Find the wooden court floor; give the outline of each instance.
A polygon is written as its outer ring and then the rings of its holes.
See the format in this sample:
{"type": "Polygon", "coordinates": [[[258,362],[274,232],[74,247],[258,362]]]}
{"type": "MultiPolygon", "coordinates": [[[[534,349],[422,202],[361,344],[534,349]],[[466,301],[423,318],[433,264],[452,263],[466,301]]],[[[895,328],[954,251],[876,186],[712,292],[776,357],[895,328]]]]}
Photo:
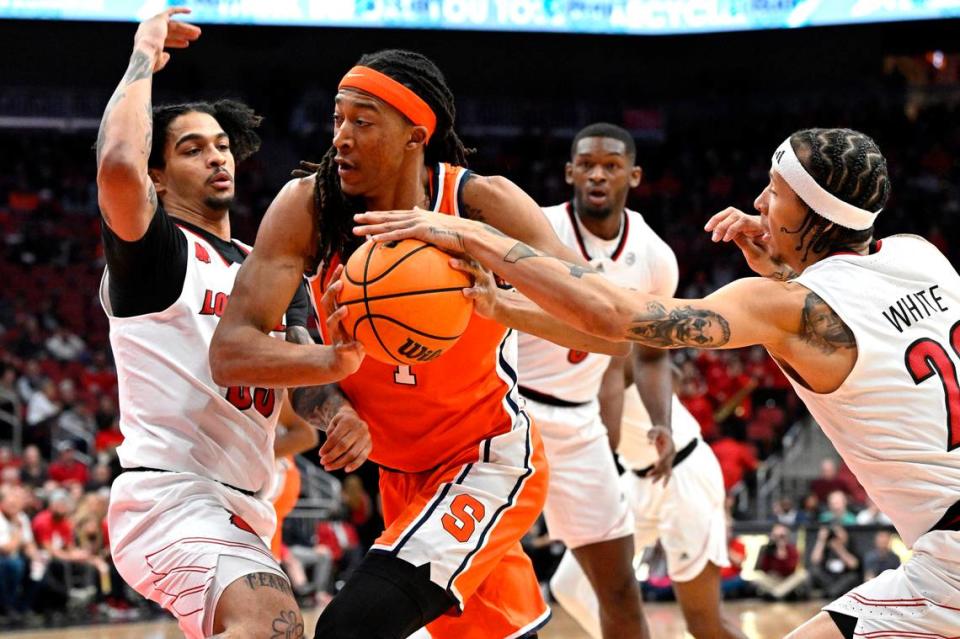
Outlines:
{"type": "MultiPolygon", "coordinates": [[[[817,612],[821,603],[776,604],[755,600],[728,602],[724,607],[729,616],[739,618],[742,629],[749,639],[781,639],[791,630],[817,612]]],[[[160,622],[119,624],[41,631],[2,633],[11,639],[177,639],[181,637],[175,622],[160,622]]],[[[684,632],[684,623],[677,604],[647,604],[645,607],[653,634],[654,639],[682,639],[688,636],[684,632]]],[[[554,605],[552,619],[540,633],[541,639],[584,639],[588,637],[560,606],[554,605]]],[[[312,631],[318,611],[311,611],[306,614],[307,637],[312,637],[312,631]]]]}

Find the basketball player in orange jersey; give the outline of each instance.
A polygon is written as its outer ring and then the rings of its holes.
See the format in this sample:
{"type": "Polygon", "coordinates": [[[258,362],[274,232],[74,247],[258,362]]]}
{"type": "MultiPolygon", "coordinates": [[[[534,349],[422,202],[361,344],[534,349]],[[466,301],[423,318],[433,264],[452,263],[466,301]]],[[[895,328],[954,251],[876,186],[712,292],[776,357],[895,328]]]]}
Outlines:
{"type": "MultiPolygon", "coordinates": [[[[219,634],[224,637],[303,636],[303,622],[287,579],[268,547],[276,525],[272,506],[257,493],[269,486],[274,458],[274,428],[282,411],[284,423],[292,423],[290,403],[271,386],[222,388],[212,380],[207,354],[210,340],[249,248],[231,238],[229,210],[234,198],[235,161],[252,155],[259,147],[259,117],[248,106],[228,100],[153,107],[152,79],[170,60],[169,48],[184,48],[200,36],[200,28],[172,19],[189,10],[173,8],[143,22],[137,30],[127,70],[105,109],[97,141],[97,179],[106,265],[99,296],[110,323],[110,340],[118,371],[121,426],[125,439],[116,451],[124,471],[112,484],[108,516],[112,557],[120,574],[137,592],[170,610],[189,639],[219,634]]],[[[325,358],[330,365],[316,371],[311,383],[327,383],[352,371],[338,366],[340,349],[284,343],[304,331],[280,326],[305,322],[308,303],[304,290],[299,321],[294,316],[294,289],[283,305],[287,315],[270,327],[276,342],[312,361],[325,358]]]]}
{"type": "MultiPolygon", "coordinates": [[[[325,639],[406,637],[425,624],[437,639],[492,639],[533,636],[550,616],[530,563],[518,542],[543,509],[548,470],[541,443],[517,393],[515,330],[475,315],[462,339],[443,356],[422,366],[391,366],[366,358],[357,373],[339,383],[351,406],[369,425],[373,438],[372,459],[381,465],[381,492],[386,529],[350,580],[319,618],[315,636],[325,639]]],[[[333,144],[311,177],[290,181],[270,207],[210,350],[214,376],[222,383],[259,383],[261,361],[281,370],[287,357],[265,334],[283,311],[282,300],[305,272],[310,274],[317,310],[335,325],[345,309],[332,312],[342,263],[360,243],[351,233],[353,213],[368,209],[422,206],[446,215],[484,220],[548,251],[565,252],[535,203],[510,181],[500,177],[478,177],[464,168],[467,153],[455,132],[453,97],[436,65],[420,54],[390,49],[366,56],[342,78],[336,98],[333,144]]],[[[538,311],[539,319],[529,323],[551,323],[567,334],[563,324],[538,311]]],[[[276,382],[289,386],[301,383],[297,370],[276,382]]],[[[584,349],[610,347],[608,342],[588,337],[584,349]]],[[[336,342],[339,329],[326,337],[336,342]]]]}
{"type": "Polygon", "coordinates": [[[360,214],[358,233],[385,241],[414,237],[470,255],[509,281],[532,300],[582,331],[655,347],[735,348],[762,344],[786,372],[794,388],[876,504],[892,521],[914,555],[909,562],[858,586],[788,636],[792,639],[833,639],[859,637],[956,637],[960,615],[960,332],[960,275],[939,250],[919,236],[903,235],[874,239],[873,226],[891,191],[885,160],[873,139],[850,129],[806,129],[792,134],[773,153],[769,183],[754,203],[758,217],[730,208],[708,220],[715,241],[734,241],[759,277],[737,280],[703,299],[681,300],[622,289],[593,274],[472,221],[413,211],[360,214]]]}

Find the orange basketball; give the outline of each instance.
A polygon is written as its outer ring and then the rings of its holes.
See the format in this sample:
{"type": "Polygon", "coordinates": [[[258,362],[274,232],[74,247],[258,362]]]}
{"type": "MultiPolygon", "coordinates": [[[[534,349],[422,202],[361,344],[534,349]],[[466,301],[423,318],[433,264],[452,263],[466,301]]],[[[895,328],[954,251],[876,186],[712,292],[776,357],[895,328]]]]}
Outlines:
{"type": "Polygon", "coordinates": [[[463,296],[462,289],[471,285],[471,277],[449,266],[450,255],[422,241],[408,239],[396,242],[380,243],[366,242],[349,259],[341,277],[343,285],[337,303],[347,307],[348,313],[342,324],[348,333],[363,344],[367,355],[387,364],[417,365],[432,361],[453,346],[466,329],[473,311],[473,301],[463,296]]]}

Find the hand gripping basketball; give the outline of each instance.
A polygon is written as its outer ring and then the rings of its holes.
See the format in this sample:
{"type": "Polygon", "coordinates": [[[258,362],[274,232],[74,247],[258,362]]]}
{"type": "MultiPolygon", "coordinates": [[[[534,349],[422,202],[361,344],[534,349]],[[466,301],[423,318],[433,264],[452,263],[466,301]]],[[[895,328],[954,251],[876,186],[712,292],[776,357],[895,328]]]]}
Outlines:
{"type": "Polygon", "coordinates": [[[473,283],[469,275],[450,267],[450,255],[417,239],[385,242],[366,242],[350,257],[340,279],[341,287],[336,301],[344,311],[342,322],[347,338],[361,342],[370,357],[391,365],[421,365],[432,361],[454,345],[466,329],[474,310],[474,302],[463,295],[463,289],[470,288],[473,283]]]}

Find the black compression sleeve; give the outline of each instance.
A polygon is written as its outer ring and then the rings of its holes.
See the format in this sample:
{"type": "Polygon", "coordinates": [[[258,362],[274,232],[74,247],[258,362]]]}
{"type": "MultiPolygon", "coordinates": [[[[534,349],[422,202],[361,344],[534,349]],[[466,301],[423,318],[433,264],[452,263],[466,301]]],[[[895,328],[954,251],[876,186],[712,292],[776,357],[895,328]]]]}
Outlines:
{"type": "Polygon", "coordinates": [[[106,260],[109,272],[109,295],[113,314],[118,317],[128,317],[162,311],[175,302],[181,294],[187,266],[188,246],[186,238],[160,206],[155,213],[144,236],[138,240],[128,242],[117,236],[106,223],[101,222],[106,260]]]}

